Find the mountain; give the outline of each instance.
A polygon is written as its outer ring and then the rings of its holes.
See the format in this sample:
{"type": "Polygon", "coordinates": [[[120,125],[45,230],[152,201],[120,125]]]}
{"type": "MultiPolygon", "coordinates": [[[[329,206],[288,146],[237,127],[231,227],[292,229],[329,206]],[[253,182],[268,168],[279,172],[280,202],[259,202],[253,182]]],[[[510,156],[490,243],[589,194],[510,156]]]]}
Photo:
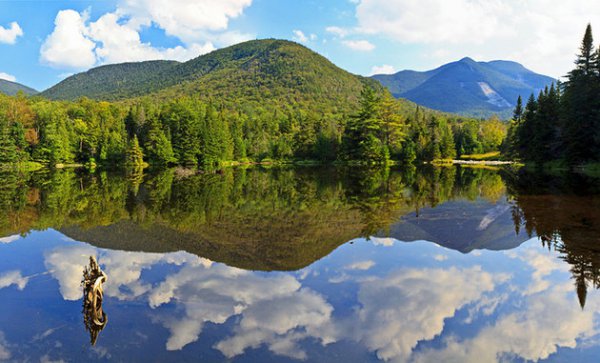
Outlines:
{"type": "Polygon", "coordinates": [[[14,95],[21,91],[27,95],[33,95],[39,93],[36,90],[18,83],[2,79],[0,79],[0,93],[8,95],[14,95]]]}
{"type": "Polygon", "coordinates": [[[173,61],[145,61],[147,62],[130,63],[102,66],[69,77],[47,90],[43,91],[41,95],[51,99],[74,100],[83,96],[94,99],[113,100],[123,97],[137,96],[157,90],[161,76],[181,63],[173,61]]]}
{"type": "Polygon", "coordinates": [[[112,101],[148,96],[155,100],[168,100],[175,96],[192,95],[227,103],[241,104],[251,102],[258,105],[298,105],[305,110],[322,110],[328,107],[331,113],[346,110],[349,102],[353,104],[365,83],[380,87],[376,81],[349,73],[339,68],[322,56],[297,43],[283,40],[268,39],[249,41],[215,51],[183,63],[160,61],[118,64],[99,67],[70,77],[40,94],[50,99],[73,100],[83,96],[94,99],[112,101]]]}
{"type": "Polygon", "coordinates": [[[509,118],[520,94],[525,99],[532,93],[537,94],[545,87],[557,81],[553,78],[532,72],[516,62],[506,61],[477,62],[470,58],[464,58],[458,61],[446,64],[433,70],[422,72],[407,70],[390,75],[376,75],[372,77],[388,88],[395,97],[407,99],[430,108],[442,111],[461,114],[466,116],[487,117],[493,114],[497,114],[505,118],[509,118]]]}

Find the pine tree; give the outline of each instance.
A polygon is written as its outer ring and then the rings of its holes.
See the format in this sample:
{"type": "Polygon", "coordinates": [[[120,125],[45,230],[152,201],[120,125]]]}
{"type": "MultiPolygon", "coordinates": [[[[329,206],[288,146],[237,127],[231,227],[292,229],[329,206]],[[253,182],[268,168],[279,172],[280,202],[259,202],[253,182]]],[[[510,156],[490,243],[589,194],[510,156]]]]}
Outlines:
{"type": "Polygon", "coordinates": [[[128,147],[126,151],[126,158],[125,163],[127,167],[135,169],[139,169],[143,168],[144,163],[143,158],[144,156],[138,140],[137,135],[134,135],[133,139],[130,140],[128,147]]]}
{"type": "Polygon", "coordinates": [[[598,112],[599,105],[598,92],[600,88],[598,81],[598,55],[594,50],[591,25],[588,24],[584,37],[581,44],[580,51],[575,62],[576,68],[568,74],[568,79],[564,86],[563,101],[563,108],[564,114],[562,128],[564,129],[563,140],[567,161],[571,164],[578,164],[598,157],[600,150],[600,146],[597,142],[597,128],[600,124],[598,112]]]}
{"type": "Polygon", "coordinates": [[[384,143],[378,137],[381,131],[381,126],[382,122],[379,116],[379,112],[380,100],[375,91],[370,86],[365,86],[361,93],[358,113],[350,117],[346,125],[343,137],[344,158],[347,160],[360,161],[371,163],[386,163],[390,154],[386,152],[384,143]]]}
{"type": "Polygon", "coordinates": [[[522,98],[520,94],[518,97],[516,106],[514,111],[512,120],[516,123],[518,124],[522,121],[523,113],[522,98]]]}
{"type": "Polygon", "coordinates": [[[381,138],[385,146],[391,154],[396,155],[398,154],[401,148],[401,144],[406,136],[406,126],[404,117],[400,115],[400,111],[398,101],[392,96],[390,92],[386,90],[380,102],[379,113],[381,120],[381,138]]]}
{"type": "Polygon", "coordinates": [[[144,146],[149,163],[157,165],[167,165],[176,163],[177,161],[174,154],[170,140],[167,137],[156,121],[151,121],[148,129],[144,146]]]}
{"type": "Polygon", "coordinates": [[[14,139],[11,134],[11,130],[10,123],[0,114],[0,164],[8,164],[15,163],[18,159],[17,148],[15,144],[14,139]]]}

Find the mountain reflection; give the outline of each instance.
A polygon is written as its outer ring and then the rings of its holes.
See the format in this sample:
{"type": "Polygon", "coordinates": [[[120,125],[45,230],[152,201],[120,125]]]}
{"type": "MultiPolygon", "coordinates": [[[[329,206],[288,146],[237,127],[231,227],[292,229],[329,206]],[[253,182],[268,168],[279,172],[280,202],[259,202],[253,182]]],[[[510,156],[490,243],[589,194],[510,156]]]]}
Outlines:
{"type": "Polygon", "coordinates": [[[243,168],[227,169],[221,173],[207,173],[181,178],[173,170],[143,175],[90,174],[67,171],[26,174],[3,173],[0,188],[0,236],[10,236],[53,227],[77,241],[85,241],[102,248],[163,253],[183,250],[205,258],[239,268],[255,270],[298,270],[322,258],[342,244],[357,237],[392,237],[403,241],[426,240],[466,253],[476,249],[504,250],[514,248],[536,234],[544,245],[560,253],[562,259],[570,265],[581,305],[585,305],[587,289],[600,287],[600,188],[594,179],[577,174],[551,176],[525,172],[461,167],[426,167],[418,170],[319,168],[243,168]]]}
{"type": "MultiPolygon", "coordinates": [[[[419,170],[397,171],[386,169],[363,170],[299,168],[249,169],[228,169],[219,174],[207,173],[179,179],[173,170],[136,177],[100,173],[93,175],[64,171],[26,175],[3,174],[0,195],[0,235],[12,235],[53,228],[74,239],[89,242],[100,247],[134,251],[167,252],[182,250],[236,267],[257,270],[298,270],[327,255],[340,245],[359,236],[388,235],[404,214],[436,206],[453,199],[487,200],[490,207],[504,195],[504,186],[496,171],[450,167],[419,170]]],[[[478,224],[483,216],[473,215],[478,224]]]]}
{"type": "MultiPolygon", "coordinates": [[[[143,175],[80,174],[70,171],[24,175],[7,175],[0,187],[0,254],[0,309],[14,314],[0,314],[0,325],[6,334],[0,341],[16,360],[36,361],[52,352],[52,358],[73,361],[110,359],[125,360],[190,361],[202,357],[209,361],[238,360],[279,361],[290,359],[311,361],[462,362],[532,361],[549,360],[566,361],[585,349],[597,358],[600,302],[598,291],[600,260],[598,253],[600,201],[594,180],[580,175],[563,177],[502,170],[446,167],[417,170],[273,169],[226,169],[222,174],[208,173],[182,178],[173,171],[143,175]],[[110,328],[103,330],[96,346],[82,353],[81,322],[71,329],[72,312],[82,298],[81,269],[93,255],[109,277],[103,295],[111,316],[110,328]],[[34,312],[46,316],[35,324],[22,324],[34,312]],[[39,356],[21,356],[35,351],[39,356]]],[[[94,343],[100,330],[89,332],[94,343]]]]}

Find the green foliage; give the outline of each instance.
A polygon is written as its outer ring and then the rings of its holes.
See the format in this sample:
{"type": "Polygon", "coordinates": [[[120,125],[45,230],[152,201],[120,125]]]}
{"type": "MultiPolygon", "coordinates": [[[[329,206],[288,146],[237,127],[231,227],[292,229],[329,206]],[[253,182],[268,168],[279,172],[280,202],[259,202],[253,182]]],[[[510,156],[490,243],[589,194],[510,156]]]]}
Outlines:
{"type": "Polygon", "coordinates": [[[138,140],[137,135],[134,135],[133,139],[129,143],[126,153],[126,158],[125,163],[127,167],[136,170],[143,169],[144,163],[143,159],[144,155],[138,140]]]}
{"type": "Polygon", "coordinates": [[[512,156],[517,156],[523,160],[541,166],[556,160],[560,164],[564,161],[571,166],[600,161],[600,58],[598,52],[594,50],[591,25],[588,25],[580,47],[580,51],[575,62],[576,66],[568,75],[566,83],[556,86],[547,87],[536,97],[530,96],[524,111],[517,107],[508,135],[503,145],[503,153],[512,156]]]}
{"type": "Polygon", "coordinates": [[[33,95],[38,93],[37,91],[31,88],[15,82],[7,81],[9,80],[0,79],[0,93],[12,96],[21,93],[25,95],[33,95]]]}
{"type": "Polygon", "coordinates": [[[94,174],[77,173],[71,170],[42,171],[37,173],[0,173],[0,232],[3,236],[53,228],[68,236],[105,248],[117,248],[121,250],[163,252],[185,250],[228,265],[258,270],[282,270],[302,268],[325,256],[338,246],[358,236],[369,237],[389,230],[403,215],[450,200],[485,198],[495,201],[504,192],[497,173],[484,170],[457,168],[428,168],[417,173],[411,168],[403,168],[404,173],[386,168],[296,168],[274,167],[270,169],[260,168],[229,168],[219,173],[192,173],[184,177],[175,169],[162,170],[144,175],[131,169],[126,175],[99,171],[94,174]]]}
{"type": "Polygon", "coordinates": [[[390,159],[403,162],[422,161],[455,157],[456,131],[461,123],[471,122],[477,130],[474,137],[483,149],[496,147],[495,134],[474,121],[423,109],[405,100],[396,100],[374,81],[345,72],[321,56],[296,43],[271,39],[243,43],[205,55],[185,63],[169,62],[148,62],[103,66],[69,78],[44,93],[46,97],[73,99],[82,96],[121,101],[112,103],[82,97],[74,101],[48,101],[39,97],[27,98],[23,95],[12,97],[0,96],[0,115],[6,116],[19,159],[55,164],[77,163],[103,166],[123,164],[129,159],[134,138],[143,147],[145,162],[162,167],[176,164],[192,168],[211,168],[232,163],[270,160],[274,162],[307,161],[330,162],[341,160],[363,163],[387,163],[390,159]]]}

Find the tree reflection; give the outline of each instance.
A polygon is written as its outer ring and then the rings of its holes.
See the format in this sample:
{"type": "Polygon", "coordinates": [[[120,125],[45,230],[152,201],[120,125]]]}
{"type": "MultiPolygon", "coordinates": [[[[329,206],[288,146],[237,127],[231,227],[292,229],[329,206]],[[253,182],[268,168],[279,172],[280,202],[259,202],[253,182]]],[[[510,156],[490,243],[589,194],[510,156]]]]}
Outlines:
{"type": "Polygon", "coordinates": [[[418,214],[424,208],[432,208],[454,199],[485,199],[495,203],[503,193],[503,185],[496,171],[457,167],[408,169],[287,168],[229,168],[220,173],[209,172],[184,176],[172,170],[141,174],[80,173],[68,170],[24,175],[7,175],[0,191],[1,215],[0,234],[11,235],[35,229],[55,228],[70,237],[103,247],[138,251],[163,252],[183,250],[237,267],[260,270],[292,270],[304,267],[328,254],[339,245],[361,236],[389,235],[390,229],[405,215],[414,211],[418,214]]]}
{"type": "Polygon", "coordinates": [[[507,173],[503,175],[513,202],[513,219],[517,230],[523,226],[530,236],[537,235],[544,246],[559,253],[561,259],[570,265],[575,287],[581,307],[585,306],[588,287],[600,288],[600,192],[597,179],[578,174],[551,175],[522,171],[518,173],[507,173]]]}

